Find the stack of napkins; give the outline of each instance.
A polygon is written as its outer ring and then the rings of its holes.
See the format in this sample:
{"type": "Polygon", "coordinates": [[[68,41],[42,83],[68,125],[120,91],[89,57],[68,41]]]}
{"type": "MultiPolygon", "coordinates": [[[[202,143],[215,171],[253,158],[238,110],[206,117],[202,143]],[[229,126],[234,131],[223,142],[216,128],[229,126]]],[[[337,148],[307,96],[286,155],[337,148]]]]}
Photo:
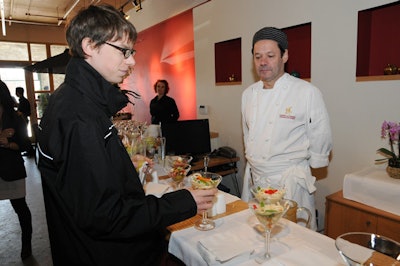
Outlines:
{"type": "Polygon", "coordinates": [[[229,232],[217,233],[199,240],[198,245],[198,250],[201,255],[208,265],[219,265],[223,263],[227,262],[239,256],[245,256],[248,258],[253,252],[257,244],[250,238],[241,236],[239,230],[233,230],[229,232]]]}

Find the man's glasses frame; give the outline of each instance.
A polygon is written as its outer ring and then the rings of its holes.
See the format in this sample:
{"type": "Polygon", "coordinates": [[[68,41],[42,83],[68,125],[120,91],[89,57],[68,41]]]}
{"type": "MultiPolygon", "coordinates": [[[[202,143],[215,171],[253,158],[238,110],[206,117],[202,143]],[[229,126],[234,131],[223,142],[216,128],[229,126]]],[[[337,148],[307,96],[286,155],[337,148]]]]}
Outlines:
{"type": "Polygon", "coordinates": [[[104,43],[106,44],[116,49],[117,49],[122,52],[125,59],[127,59],[132,55],[133,57],[136,53],[136,50],[135,49],[131,49],[123,48],[107,42],[104,43]]]}

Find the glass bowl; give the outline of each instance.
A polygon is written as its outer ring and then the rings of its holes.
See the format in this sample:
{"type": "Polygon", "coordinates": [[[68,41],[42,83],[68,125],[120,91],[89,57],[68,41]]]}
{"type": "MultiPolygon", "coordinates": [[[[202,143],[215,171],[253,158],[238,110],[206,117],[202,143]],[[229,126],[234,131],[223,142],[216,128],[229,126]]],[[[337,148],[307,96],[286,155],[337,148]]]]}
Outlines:
{"type": "Polygon", "coordinates": [[[219,184],[222,180],[222,176],[216,173],[210,172],[198,172],[191,174],[189,177],[190,183],[191,181],[192,188],[197,189],[209,189],[218,187],[219,184]]]}
{"type": "Polygon", "coordinates": [[[259,200],[265,201],[268,203],[275,203],[283,199],[285,195],[285,190],[284,188],[280,186],[276,186],[267,184],[262,184],[264,185],[255,185],[250,188],[251,192],[253,196],[254,197],[259,200]]]}
{"type": "Polygon", "coordinates": [[[366,265],[370,266],[377,265],[394,265],[400,261],[400,243],[397,242],[387,237],[371,233],[361,232],[351,232],[343,234],[336,238],[335,243],[336,247],[346,264],[350,266],[361,265],[366,265]]]}

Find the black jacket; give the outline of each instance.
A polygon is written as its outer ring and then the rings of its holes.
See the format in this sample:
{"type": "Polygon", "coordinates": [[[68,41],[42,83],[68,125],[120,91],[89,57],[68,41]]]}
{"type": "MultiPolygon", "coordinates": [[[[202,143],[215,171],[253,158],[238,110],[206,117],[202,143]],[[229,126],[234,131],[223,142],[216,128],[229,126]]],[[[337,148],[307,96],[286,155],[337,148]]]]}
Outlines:
{"type": "Polygon", "coordinates": [[[21,116],[20,116],[15,112],[7,116],[4,115],[2,123],[2,127],[0,131],[11,128],[15,131],[14,135],[8,138],[8,141],[17,143],[19,147],[19,150],[14,150],[7,148],[0,147],[0,178],[6,181],[13,181],[26,178],[26,172],[25,168],[24,161],[21,154],[22,151],[27,151],[30,145],[30,141],[27,134],[27,129],[26,124],[21,116]]]}
{"type": "Polygon", "coordinates": [[[156,96],[151,100],[150,105],[151,120],[152,124],[166,123],[173,122],[177,121],[179,117],[179,112],[176,104],[174,99],[166,95],[165,95],[159,99],[158,100],[158,96],[156,96]]]}
{"type": "Polygon", "coordinates": [[[88,64],[83,60],[73,58],[68,65],[65,81],[52,95],[40,125],[39,142],[41,154],[39,160],[51,247],[54,265],[120,265],[158,265],[165,239],[164,231],[166,226],[196,215],[196,204],[189,191],[183,190],[167,194],[159,199],[153,196],[146,197],[136,171],[109,118],[127,104],[127,97],[117,88],[106,81],[88,64]]]}
{"type": "Polygon", "coordinates": [[[29,116],[31,115],[31,111],[30,102],[23,96],[22,96],[19,98],[18,111],[22,113],[24,118],[27,123],[29,122],[29,116]]]}

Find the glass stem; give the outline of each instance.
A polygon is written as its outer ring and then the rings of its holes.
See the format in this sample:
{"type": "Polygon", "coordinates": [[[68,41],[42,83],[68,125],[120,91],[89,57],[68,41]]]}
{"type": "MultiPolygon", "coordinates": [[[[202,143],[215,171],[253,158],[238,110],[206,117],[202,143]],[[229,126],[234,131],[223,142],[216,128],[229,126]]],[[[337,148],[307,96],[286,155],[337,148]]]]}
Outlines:
{"type": "Polygon", "coordinates": [[[203,211],[202,216],[203,223],[206,223],[207,217],[208,219],[207,211],[203,211]]]}
{"type": "Polygon", "coordinates": [[[264,255],[265,259],[269,259],[270,257],[270,240],[271,230],[267,228],[266,227],[265,234],[265,253],[264,255]]]}

